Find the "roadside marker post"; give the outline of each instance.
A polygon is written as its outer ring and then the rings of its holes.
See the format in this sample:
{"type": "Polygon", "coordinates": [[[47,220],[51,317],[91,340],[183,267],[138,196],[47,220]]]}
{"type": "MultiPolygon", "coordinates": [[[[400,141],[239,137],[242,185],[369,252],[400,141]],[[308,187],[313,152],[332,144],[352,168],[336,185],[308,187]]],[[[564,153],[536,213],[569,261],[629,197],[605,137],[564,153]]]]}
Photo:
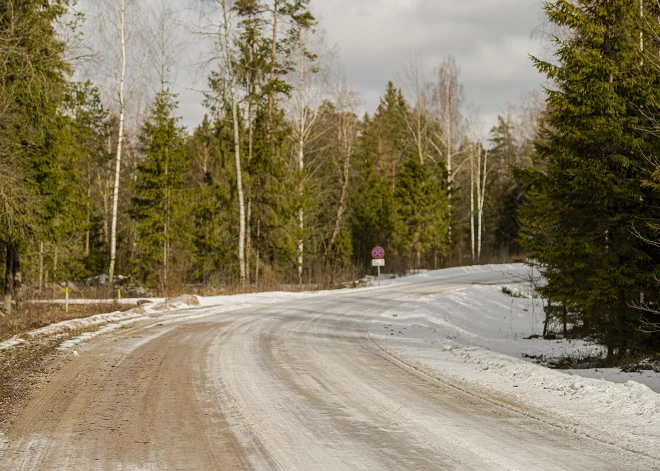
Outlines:
{"type": "Polygon", "coordinates": [[[385,267],[385,251],[382,247],[378,246],[371,250],[372,260],[372,267],[377,267],[378,277],[378,283],[380,287],[381,281],[381,267],[385,267]]]}
{"type": "Polygon", "coordinates": [[[65,312],[69,313],[69,292],[68,281],[65,288],[65,312]]]}

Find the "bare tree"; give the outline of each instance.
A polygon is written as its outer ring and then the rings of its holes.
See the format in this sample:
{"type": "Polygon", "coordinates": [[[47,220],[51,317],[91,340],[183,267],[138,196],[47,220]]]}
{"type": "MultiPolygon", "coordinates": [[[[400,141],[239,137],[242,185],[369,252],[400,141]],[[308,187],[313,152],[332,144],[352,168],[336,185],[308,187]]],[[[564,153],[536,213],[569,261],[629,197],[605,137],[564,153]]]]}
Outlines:
{"type": "MultiPolygon", "coordinates": [[[[406,122],[409,133],[412,137],[417,154],[421,164],[425,164],[425,158],[429,151],[429,147],[433,145],[429,138],[429,125],[431,98],[432,92],[430,84],[426,80],[425,75],[416,56],[412,56],[409,61],[406,67],[406,74],[409,86],[413,95],[415,104],[412,114],[406,114],[406,122]]],[[[451,152],[448,157],[451,159],[451,152]]]]}
{"type": "Polygon", "coordinates": [[[327,93],[328,75],[332,68],[330,64],[333,58],[325,48],[324,38],[322,34],[309,28],[299,27],[294,27],[295,40],[293,46],[293,52],[295,59],[294,71],[289,75],[294,89],[290,103],[290,113],[293,124],[293,137],[298,170],[301,176],[300,193],[300,206],[298,210],[298,227],[299,231],[298,248],[298,268],[299,282],[302,286],[303,277],[304,249],[304,230],[305,226],[303,197],[304,191],[305,155],[307,145],[312,137],[312,132],[319,116],[320,106],[327,93]],[[322,51],[325,55],[321,56],[322,51]]]}
{"type": "Polygon", "coordinates": [[[339,173],[341,185],[341,191],[333,231],[325,253],[326,261],[333,248],[337,238],[344,224],[344,219],[348,204],[348,196],[351,162],[354,152],[355,143],[358,137],[358,129],[359,121],[356,114],[359,107],[360,101],[357,95],[353,92],[349,90],[344,80],[341,86],[336,92],[335,103],[338,120],[336,127],[337,138],[337,142],[339,146],[339,157],[336,163],[339,173]]]}
{"type": "Polygon", "coordinates": [[[466,128],[469,132],[471,143],[464,147],[470,152],[468,157],[470,168],[470,215],[471,249],[472,261],[479,261],[481,257],[483,234],[483,212],[485,200],[487,177],[490,171],[488,168],[488,152],[484,150],[483,146],[480,140],[483,128],[483,120],[476,110],[472,109],[467,113],[468,117],[465,122],[466,128]]]}
{"type": "Polygon", "coordinates": [[[150,69],[147,74],[150,81],[155,90],[162,91],[176,81],[175,68],[179,60],[185,44],[179,30],[178,16],[179,12],[172,6],[169,0],[160,0],[150,13],[150,22],[153,26],[149,29],[151,34],[149,39],[151,52],[149,57],[150,69]]]}
{"type": "Polygon", "coordinates": [[[143,74],[144,68],[149,55],[149,44],[145,37],[147,30],[148,22],[144,22],[138,25],[136,22],[140,17],[137,0],[98,0],[102,8],[98,20],[104,50],[110,51],[111,56],[107,61],[113,72],[114,77],[118,122],[118,134],[115,151],[114,176],[111,219],[110,224],[110,264],[108,274],[108,286],[112,288],[116,266],[118,209],[119,201],[121,168],[124,148],[127,107],[127,98],[131,97],[143,74]],[[129,81],[133,82],[127,87],[129,81]]]}
{"type": "Polygon", "coordinates": [[[437,118],[440,124],[440,129],[436,136],[443,145],[444,151],[438,149],[445,158],[447,166],[447,185],[450,219],[448,227],[450,244],[452,240],[452,226],[451,222],[453,182],[456,175],[470,158],[464,159],[462,163],[455,166],[453,159],[461,154],[459,150],[464,134],[464,119],[462,113],[462,109],[465,97],[463,86],[459,79],[460,70],[454,58],[450,56],[445,59],[437,70],[437,80],[433,97],[437,118]]]}

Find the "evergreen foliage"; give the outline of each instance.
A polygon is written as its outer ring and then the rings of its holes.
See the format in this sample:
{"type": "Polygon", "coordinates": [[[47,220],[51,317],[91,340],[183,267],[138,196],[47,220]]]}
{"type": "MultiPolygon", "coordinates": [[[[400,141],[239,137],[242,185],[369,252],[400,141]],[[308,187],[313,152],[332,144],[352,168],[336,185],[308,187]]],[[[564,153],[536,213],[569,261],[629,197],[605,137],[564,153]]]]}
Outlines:
{"type": "MultiPolygon", "coordinates": [[[[648,156],[658,155],[660,141],[655,133],[648,132],[652,125],[648,118],[659,114],[660,76],[640,49],[640,31],[648,51],[657,50],[658,24],[640,17],[639,3],[633,0],[571,2],[560,0],[546,5],[546,13],[553,24],[570,29],[569,39],[557,39],[556,64],[535,59],[537,66],[557,87],[546,90],[549,114],[537,144],[538,153],[547,161],[547,171],[518,172],[518,176],[528,189],[528,202],[521,212],[524,228],[521,241],[525,249],[538,264],[548,283],[541,291],[552,301],[564,307],[575,321],[608,346],[609,357],[622,358],[659,339],[640,332],[640,311],[634,307],[643,298],[645,302],[657,303],[659,294],[654,278],[659,272],[660,252],[638,236],[638,232],[650,236],[648,223],[658,219],[658,196],[641,182],[654,172],[648,156]]],[[[645,5],[645,16],[656,18],[659,13],[655,4],[645,5]]]]}
{"type": "Polygon", "coordinates": [[[150,118],[142,127],[140,138],[144,158],[137,166],[137,176],[131,214],[137,222],[137,231],[139,235],[137,256],[133,268],[143,282],[150,286],[161,286],[165,292],[171,280],[171,264],[177,265],[177,258],[184,257],[188,248],[189,236],[191,229],[187,216],[189,210],[186,191],[187,173],[190,166],[185,147],[185,130],[177,124],[178,119],[173,114],[177,106],[174,96],[167,90],[163,90],[156,96],[155,101],[150,110],[150,118]]]}

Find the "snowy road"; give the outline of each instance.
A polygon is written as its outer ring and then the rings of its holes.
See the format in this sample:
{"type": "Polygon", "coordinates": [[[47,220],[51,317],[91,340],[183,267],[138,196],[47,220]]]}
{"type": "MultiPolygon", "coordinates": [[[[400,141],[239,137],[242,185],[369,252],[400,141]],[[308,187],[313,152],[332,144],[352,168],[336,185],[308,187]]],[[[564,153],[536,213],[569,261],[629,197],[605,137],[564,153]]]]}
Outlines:
{"type": "Polygon", "coordinates": [[[505,281],[501,272],[465,274],[457,278],[314,296],[216,314],[213,307],[198,308],[158,320],[144,321],[98,338],[80,348],[81,355],[67,362],[18,416],[8,434],[6,449],[0,456],[0,470],[229,470],[233,469],[332,470],[627,470],[659,469],[656,461],[545,423],[537,415],[514,412],[429,378],[389,357],[372,341],[365,327],[372,318],[410,298],[453,290],[476,282],[485,283],[505,281]]]}

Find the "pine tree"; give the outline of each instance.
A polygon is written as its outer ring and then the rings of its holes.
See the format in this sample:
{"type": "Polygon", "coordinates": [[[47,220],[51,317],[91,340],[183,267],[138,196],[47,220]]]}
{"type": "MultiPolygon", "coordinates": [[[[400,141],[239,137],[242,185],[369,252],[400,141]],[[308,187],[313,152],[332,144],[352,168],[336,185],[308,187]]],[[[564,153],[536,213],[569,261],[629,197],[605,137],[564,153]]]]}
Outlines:
{"type": "MultiPolygon", "coordinates": [[[[636,231],[647,232],[647,220],[657,217],[658,196],[641,184],[651,173],[648,156],[657,155],[660,150],[660,139],[650,132],[649,116],[658,116],[660,101],[660,75],[650,66],[640,48],[640,31],[648,51],[658,50],[652,39],[658,37],[658,23],[640,18],[640,5],[636,0],[588,1],[559,0],[546,5],[546,12],[551,22],[572,32],[567,39],[556,39],[556,64],[535,59],[537,67],[556,85],[547,91],[548,118],[537,145],[537,152],[548,161],[547,172],[533,171],[516,173],[527,187],[529,200],[521,212],[524,229],[522,244],[533,260],[539,264],[548,284],[541,290],[564,312],[569,311],[576,321],[586,329],[591,329],[608,348],[608,356],[622,358],[646,339],[638,331],[641,313],[633,307],[643,295],[646,301],[658,302],[658,292],[652,278],[659,273],[660,252],[636,235],[636,231]]],[[[650,18],[659,16],[658,6],[645,5],[644,14],[650,18]]]]}

